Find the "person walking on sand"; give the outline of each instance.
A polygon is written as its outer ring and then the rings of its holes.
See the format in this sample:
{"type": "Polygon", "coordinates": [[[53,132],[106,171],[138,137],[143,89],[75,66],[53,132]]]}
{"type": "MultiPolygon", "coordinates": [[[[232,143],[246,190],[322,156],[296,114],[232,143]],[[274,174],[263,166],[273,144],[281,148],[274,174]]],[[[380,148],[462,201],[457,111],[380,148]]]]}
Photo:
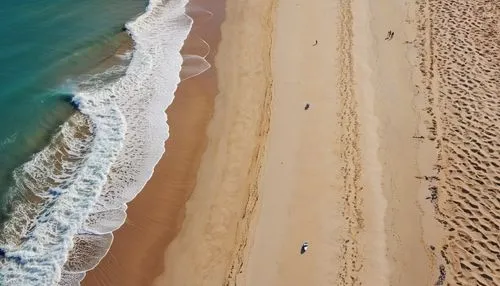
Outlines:
{"type": "Polygon", "coordinates": [[[301,255],[305,253],[307,251],[308,247],[308,243],[307,241],[303,243],[301,247],[300,252],[301,255]]]}

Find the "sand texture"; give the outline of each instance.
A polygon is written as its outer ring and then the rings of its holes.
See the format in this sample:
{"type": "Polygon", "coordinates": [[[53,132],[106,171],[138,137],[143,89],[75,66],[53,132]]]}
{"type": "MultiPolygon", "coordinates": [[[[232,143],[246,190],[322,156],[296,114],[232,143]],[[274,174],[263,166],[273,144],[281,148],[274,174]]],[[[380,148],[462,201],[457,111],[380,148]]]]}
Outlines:
{"type": "Polygon", "coordinates": [[[434,251],[440,273],[437,285],[500,285],[500,98],[500,25],[500,3],[496,1],[481,0],[477,1],[444,0],[440,1],[419,1],[419,32],[417,42],[420,52],[419,63],[422,80],[419,86],[420,96],[425,98],[427,116],[424,122],[426,129],[425,139],[432,141],[437,151],[437,159],[432,173],[427,174],[426,180],[429,188],[428,200],[434,207],[434,214],[444,230],[444,238],[438,242],[434,251]]]}
{"type": "MultiPolygon", "coordinates": [[[[207,81],[216,96],[214,101],[183,105],[180,96],[169,109],[169,125],[180,137],[171,136],[166,146],[167,154],[155,171],[150,187],[131,204],[129,219],[139,232],[123,233],[111,250],[111,259],[127,265],[128,258],[136,261],[125,267],[106,263],[96,269],[107,278],[130,268],[130,281],[143,281],[142,285],[247,285],[251,286],[284,285],[500,285],[500,50],[500,5],[498,1],[434,0],[403,1],[335,0],[232,0],[225,3],[225,19],[221,26],[221,39],[215,57],[215,66],[206,73],[185,81],[200,79],[191,85],[190,98],[202,97],[207,81]],[[308,251],[301,255],[300,248],[305,241],[309,243],[308,251]],[[166,162],[183,171],[161,167],[166,162]],[[197,114],[201,116],[195,125],[188,124],[197,114]],[[136,246],[130,254],[126,248],[136,246]]],[[[118,285],[103,279],[99,285],[118,285]]]]}
{"type": "Polygon", "coordinates": [[[204,156],[194,194],[188,203],[183,228],[166,253],[167,271],[156,281],[156,285],[435,285],[498,285],[498,141],[498,5],[492,2],[438,1],[400,2],[382,1],[376,5],[364,0],[316,1],[291,0],[287,1],[231,1],[227,6],[228,20],[223,24],[221,48],[216,60],[220,74],[215,113],[209,132],[210,143],[204,156]],[[310,246],[307,254],[299,255],[300,245],[307,240],[310,246]]]}
{"type": "Polygon", "coordinates": [[[384,248],[383,227],[379,221],[365,219],[366,212],[381,220],[385,206],[378,186],[374,186],[376,194],[363,193],[363,185],[372,183],[371,172],[363,172],[364,161],[362,157],[363,147],[359,111],[359,98],[355,95],[353,47],[353,8],[349,1],[330,2],[323,1],[310,5],[305,1],[288,1],[279,3],[276,15],[275,43],[272,63],[274,86],[269,146],[259,190],[262,200],[259,217],[254,230],[254,242],[250,251],[247,271],[241,274],[240,282],[250,285],[326,285],[360,283],[369,276],[376,283],[382,283],[386,268],[384,255],[375,269],[370,262],[384,248]],[[311,243],[307,255],[299,256],[299,247],[305,241],[311,243]],[[380,203],[380,210],[363,208],[363,201],[369,198],[368,204],[380,203]],[[365,239],[368,234],[373,237],[372,243],[365,239]],[[372,273],[376,269],[380,275],[372,273]],[[292,34],[289,27],[295,28],[292,34]],[[305,104],[311,105],[305,110],[305,104]]]}

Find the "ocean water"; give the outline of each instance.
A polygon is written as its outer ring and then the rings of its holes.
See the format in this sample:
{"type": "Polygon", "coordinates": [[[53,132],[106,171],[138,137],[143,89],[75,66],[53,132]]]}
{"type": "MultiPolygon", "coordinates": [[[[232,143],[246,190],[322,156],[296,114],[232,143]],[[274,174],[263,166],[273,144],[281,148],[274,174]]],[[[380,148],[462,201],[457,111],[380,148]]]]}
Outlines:
{"type": "Polygon", "coordinates": [[[142,188],[151,175],[153,167],[162,156],[168,132],[164,110],[172,101],[183,59],[179,52],[192,24],[192,20],[184,14],[187,0],[152,0],[148,3],[142,0],[33,0],[21,1],[5,0],[0,7],[0,120],[0,266],[0,285],[77,285],[87,271],[95,266],[110,247],[113,231],[124,223],[126,205],[142,188]],[[134,43],[133,53],[115,54],[128,40],[122,31],[124,24],[134,43]]]}
{"type": "Polygon", "coordinates": [[[72,114],[73,110],[67,99],[71,96],[72,82],[78,74],[87,72],[105,58],[111,55],[120,43],[118,34],[125,23],[142,12],[146,6],[146,0],[97,0],[85,1],[63,0],[35,0],[24,1],[4,0],[0,8],[0,85],[0,145],[0,219],[6,216],[6,201],[7,191],[13,169],[28,160],[33,153],[40,150],[48,141],[58,126],[72,114]]]}

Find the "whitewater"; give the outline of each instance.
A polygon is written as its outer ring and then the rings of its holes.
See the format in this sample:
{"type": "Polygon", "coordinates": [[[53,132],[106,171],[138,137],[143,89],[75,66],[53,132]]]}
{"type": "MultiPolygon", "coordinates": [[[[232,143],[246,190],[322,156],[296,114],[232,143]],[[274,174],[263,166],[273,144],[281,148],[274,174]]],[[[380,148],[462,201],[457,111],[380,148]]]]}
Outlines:
{"type": "Polygon", "coordinates": [[[154,167],[164,153],[164,143],[168,136],[165,110],[172,101],[178,84],[183,60],[180,51],[194,21],[184,13],[188,0],[171,0],[164,3],[160,0],[151,0],[144,14],[125,25],[135,43],[129,65],[125,67],[115,67],[80,84],[75,84],[70,101],[77,111],[68,121],[63,124],[48,146],[14,172],[13,197],[12,217],[3,227],[4,236],[0,241],[0,285],[79,285],[86,272],[96,266],[109,249],[113,239],[112,232],[120,227],[126,219],[126,204],[138,194],[152,174],[154,167]],[[101,79],[121,73],[125,74],[112,82],[101,79]]]}

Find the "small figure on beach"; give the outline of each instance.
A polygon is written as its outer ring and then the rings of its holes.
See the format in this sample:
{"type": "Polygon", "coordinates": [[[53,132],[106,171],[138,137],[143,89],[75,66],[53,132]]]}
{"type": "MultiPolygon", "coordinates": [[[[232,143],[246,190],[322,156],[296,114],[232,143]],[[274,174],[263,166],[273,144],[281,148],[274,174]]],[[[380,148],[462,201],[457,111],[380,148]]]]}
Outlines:
{"type": "Polygon", "coordinates": [[[301,255],[305,253],[307,251],[308,247],[308,243],[307,241],[303,243],[301,247],[300,252],[301,255]]]}
{"type": "Polygon", "coordinates": [[[315,41],[316,42],[312,45],[315,46],[319,43],[318,42],[316,39],[315,41]]]}
{"type": "Polygon", "coordinates": [[[394,32],[391,30],[389,30],[385,39],[386,40],[391,40],[393,37],[394,36],[394,32]]]}
{"type": "Polygon", "coordinates": [[[304,110],[308,110],[310,108],[310,104],[307,103],[304,108],[304,110]]]}

